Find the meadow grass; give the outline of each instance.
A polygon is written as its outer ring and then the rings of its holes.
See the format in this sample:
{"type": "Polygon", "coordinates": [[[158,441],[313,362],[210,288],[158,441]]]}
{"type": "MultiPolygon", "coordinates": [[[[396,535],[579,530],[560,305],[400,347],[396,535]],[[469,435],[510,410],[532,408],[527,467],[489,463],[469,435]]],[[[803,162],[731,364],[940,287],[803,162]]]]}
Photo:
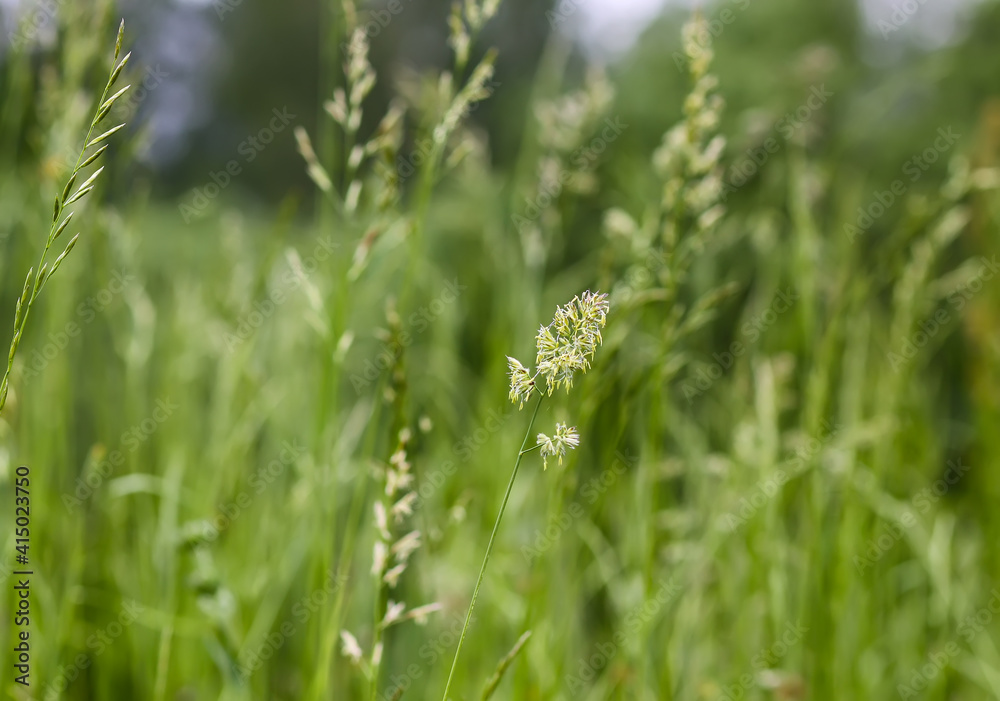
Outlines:
{"type": "MultiPolygon", "coordinates": [[[[426,101],[362,119],[374,74],[348,13],[326,30],[353,48],[315,135],[300,129],[295,141],[319,194],[317,212],[223,208],[187,225],[173,205],[137,197],[81,211],[86,234],[37,302],[12,364],[10,396],[0,418],[0,496],[11,505],[16,465],[32,469],[33,689],[29,695],[10,680],[11,646],[2,647],[3,693],[17,699],[434,699],[450,685],[450,698],[569,699],[979,699],[1000,697],[997,443],[996,279],[988,261],[999,215],[995,170],[952,153],[950,174],[901,199],[900,212],[854,242],[842,230],[865,200],[794,139],[772,158],[776,202],[726,192],[725,81],[716,81],[705,31],[690,23],[684,38],[686,100],[663,119],[659,149],[601,136],[616,111],[615,80],[596,72],[556,93],[545,70],[561,64],[555,47],[539,76],[523,149],[510,172],[491,167],[468,106],[487,99],[494,56],[483,47],[481,30],[495,6],[466,2],[451,16],[452,78],[435,81],[426,101]],[[538,410],[536,428],[570,422],[581,442],[558,463],[530,454],[511,481],[529,419],[509,398],[508,356],[530,358],[537,327],[557,305],[588,289],[609,291],[604,343],[570,393],[556,392],[538,410]],[[409,183],[386,177],[424,135],[435,145],[409,183]],[[627,176],[586,155],[597,139],[630,152],[627,176]],[[395,561],[372,562],[416,530],[421,543],[387,581],[395,561]],[[476,609],[469,607],[486,547],[491,548],[476,609]],[[397,523],[391,510],[407,492],[415,495],[397,523]],[[975,234],[990,242],[981,252],[968,243],[975,234]]],[[[37,260],[62,171],[45,180],[47,151],[62,133],[85,133],[89,114],[52,110],[31,126],[10,108],[0,134],[42,131],[46,145],[2,174],[1,328],[11,328],[25,273],[37,260]]],[[[53,105],[93,86],[115,24],[97,12],[91,28],[66,32],[83,64],[40,90],[53,105]]],[[[4,107],[30,98],[34,89],[14,79],[30,68],[17,56],[5,64],[4,107]]],[[[13,532],[4,528],[0,620],[11,621],[13,532]]]]}

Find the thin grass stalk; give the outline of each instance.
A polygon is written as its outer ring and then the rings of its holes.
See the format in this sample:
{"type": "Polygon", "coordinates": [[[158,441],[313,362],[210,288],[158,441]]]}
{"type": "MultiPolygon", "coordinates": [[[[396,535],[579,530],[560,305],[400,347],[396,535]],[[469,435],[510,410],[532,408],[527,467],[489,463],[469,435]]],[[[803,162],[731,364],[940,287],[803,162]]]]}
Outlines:
{"type": "MultiPolygon", "coordinates": [[[[319,662],[314,673],[307,698],[319,700],[323,697],[323,690],[327,688],[329,679],[330,659],[343,626],[342,613],[347,587],[340,586],[330,616],[321,634],[319,662]]],[[[351,572],[362,510],[365,503],[366,481],[358,479],[349,502],[347,519],[340,547],[337,551],[338,557],[338,571],[347,575],[351,572]]],[[[371,419],[367,424],[361,454],[365,456],[374,455],[377,438],[377,428],[380,424],[384,404],[380,401],[375,402],[371,419]]],[[[381,398],[387,381],[384,376],[379,382],[375,396],[381,398]]]]}
{"type": "Polygon", "coordinates": [[[59,256],[49,265],[47,260],[51,247],[64,232],[72,218],[74,211],[61,218],[68,206],[79,201],[93,190],[97,178],[104,168],[100,166],[82,185],[75,182],[80,171],[95,162],[107,148],[107,142],[85,159],[88,149],[99,144],[124,127],[124,122],[95,137],[95,130],[108,114],[115,101],[127,91],[130,85],[109,97],[111,90],[126,66],[131,54],[127,54],[119,61],[124,35],[124,19],[118,29],[112,65],[108,80],[99,100],[77,160],[61,195],[55,197],[52,220],[44,248],[35,267],[29,270],[22,293],[17,304],[13,336],[3,377],[0,381],[0,415],[5,407],[9,389],[9,383],[15,357],[34,303],[45,284],[76,244],[79,234],[73,237],[59,256]],[[74,184],[78,188],[73,191],[74,184]]]}
{"type": "Polygon", "coordinates": [[[450,688],[459,657],[467,632],[489,560],[498,530],[502,519],[523,457],[530,450],[526,449],[537,413],[545,396],[538,389],[540,395],[536,403],[501,504],[488,544],[480,571],[457,647],[441,701],[447,701],[450,688]]]}

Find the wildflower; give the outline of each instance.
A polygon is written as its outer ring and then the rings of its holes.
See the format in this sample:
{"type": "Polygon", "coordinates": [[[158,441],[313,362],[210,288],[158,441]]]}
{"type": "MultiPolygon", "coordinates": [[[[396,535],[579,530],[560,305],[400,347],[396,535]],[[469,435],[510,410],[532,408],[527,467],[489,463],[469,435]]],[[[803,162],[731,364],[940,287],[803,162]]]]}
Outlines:
{"type": "Polygon", "coordinates": [[[563,423],[557,423],[555,435],[551,437],[540,433],[537,437],[537,444],[541,446],[540,453],[543,459],[543,469],[547,469],[547,458],[551,456],[558,457],[558,463],[562,465],[562,459],[568,449],[575,449],[579,444],[579,435],[575,427],[568,427],[563,423]]]}

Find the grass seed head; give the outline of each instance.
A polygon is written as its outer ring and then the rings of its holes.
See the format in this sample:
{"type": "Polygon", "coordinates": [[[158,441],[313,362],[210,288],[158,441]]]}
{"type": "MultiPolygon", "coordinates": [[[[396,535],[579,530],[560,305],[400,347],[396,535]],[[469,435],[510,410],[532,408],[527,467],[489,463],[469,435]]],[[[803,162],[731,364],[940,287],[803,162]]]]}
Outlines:
{"type": "Polygon", "coordinates": [[[541,327],[536,338],[537,355],[536,360],[537,370],[546,380],[549,396],[556,388],[563,387],[568,391],[572,386],[574,374],[578,371],[586,372],[598,346],[602,343],[601,329],[605,326],[609,304],[606,294],[595,294],[587,291],[564,306],[558,307],[550,325],[541,327]]]}
{"type": "Polygon", "coordinates": [[[567,451],[576,448],[580,441],[576,427],[569,427],[563,423],[557,423],[554,436],[550,437],[542,433],[538,434],[537,443],[541,448],[540,453],[543,459],[543,469],[547,469],[547,458],[556,456],[560,465],[567,451]]]}

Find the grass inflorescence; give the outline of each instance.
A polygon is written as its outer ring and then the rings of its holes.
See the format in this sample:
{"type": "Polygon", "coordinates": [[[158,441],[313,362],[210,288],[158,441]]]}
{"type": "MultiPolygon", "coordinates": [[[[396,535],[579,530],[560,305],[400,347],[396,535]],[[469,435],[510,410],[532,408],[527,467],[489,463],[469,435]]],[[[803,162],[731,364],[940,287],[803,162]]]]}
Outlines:
{"type": "MultiPolygon", "coordinates": [[[[38,698],[249,699],[626,699],[836,701],[845,698],[980,699],[1000,695],[997,438],[998,171],[993,107],[959,120],[985,94],[974,70],[952,76],[963,100],[912,92],[912,74],[934,74],[967,43],[978,67],[993,46],[975,30],[888,85],[829,7],[740,3],[652,26],[632,56],[598,69],[553,34],[532,73],[521,71],[504,38],[511,25],[526,37],[519,4],[461,0],[440,17],[438,68],[389,68],[384,51],[418,21],[418,4],[335,2],[319,32],[326,51],[316,116],[268,146],[295,164],[282,178],[303,187],[276,209],[229,189],[191,225],[161,195],[144,197],[141,174],[120,192],[104,170],[109,143],[132,135],[110,121],[131,67],[120,26],[110,76],[102,59],[110,7],[65,0],[49,43],[20,41],[0,67],[0,297],[14,333],[0,395],[0,498],[14,503],[14,465],[31,465],[32,671],[38,698]],[[967,137],[927,158],[928,130],[912,126],[934,101],[967,137]],[[783,135],[796,106],[815,93],[831,96],[783,135]],[[898,95],[891,130],[875,119],[887,94],[898,95]],[[52,157],[86,130],[64,173],[52,157]],[[903,188],[892,185],[918,161],[929,166],[903,188]]],[[[251,3],[228,3],[226,31],[262,11],[251,3]]],[[[11,618],[11,599],[0,597],[0,618],[11,618]]]]}

